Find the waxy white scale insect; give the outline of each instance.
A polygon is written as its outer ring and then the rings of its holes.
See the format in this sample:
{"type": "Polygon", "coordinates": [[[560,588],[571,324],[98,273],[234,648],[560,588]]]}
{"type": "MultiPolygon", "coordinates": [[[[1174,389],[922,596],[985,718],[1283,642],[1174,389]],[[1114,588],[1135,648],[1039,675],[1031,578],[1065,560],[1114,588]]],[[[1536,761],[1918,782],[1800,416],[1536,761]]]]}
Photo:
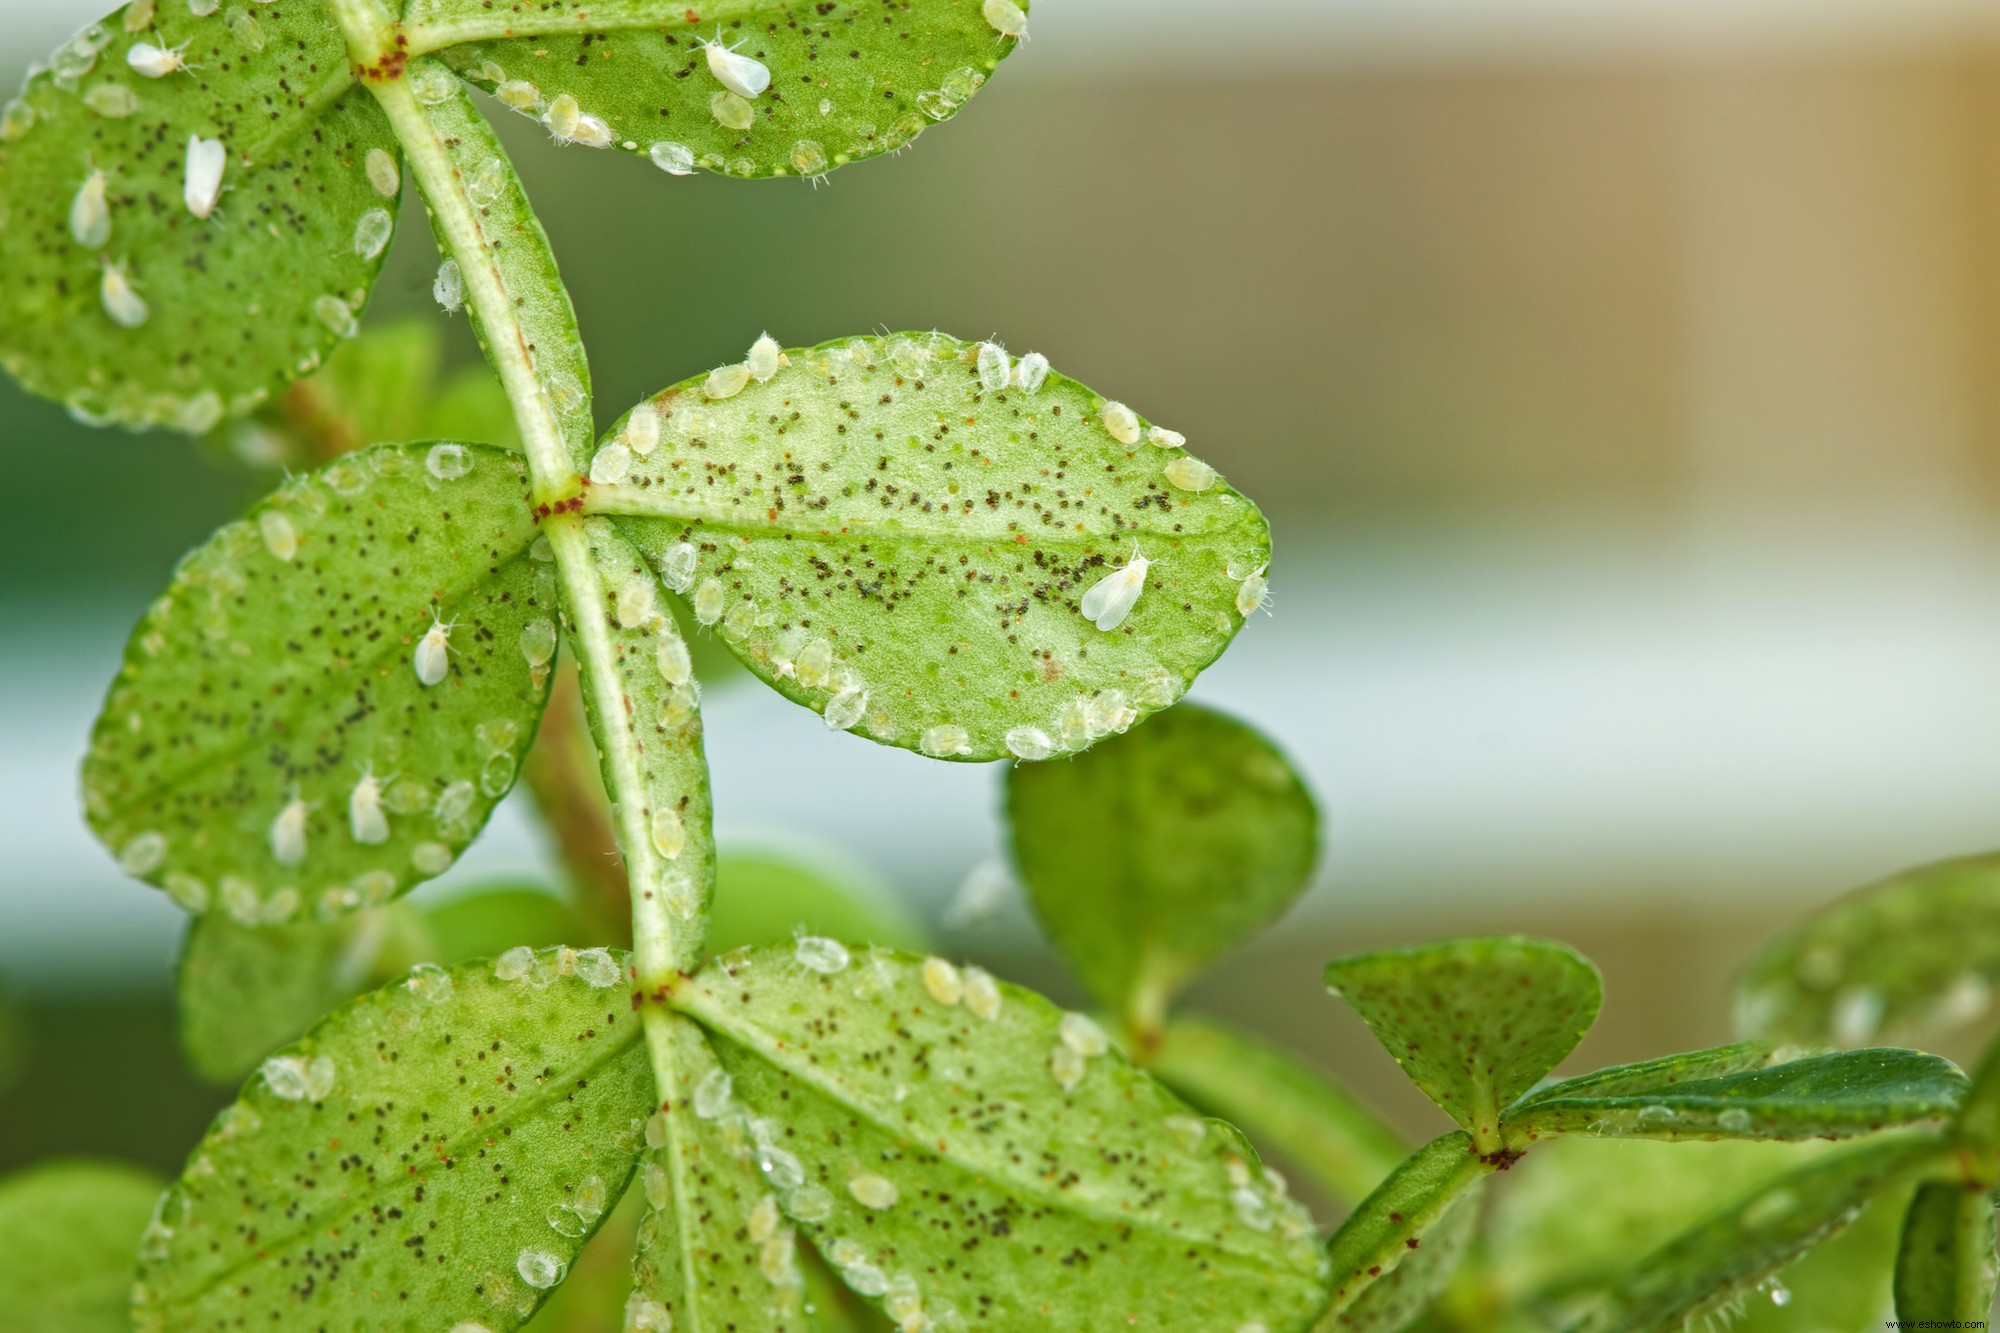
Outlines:
{"type": "Polygon", "coordinates": [[[382,807],[382,796],[384,783],[393,779],[393,775],[387,779],[376,777],[371,770],[365,770],[350,794],[349,806],[350,828],[354,841],[366,845],[379,845],[387,841],[390,835],[389,825],[382,807]]]}
{"type": "Polygon", "coordinates": [[[100,289],[101,304],[113,321],[128,329],[141,327],[147,320],[150,312],[148,304],[134,289],[122,262],[107,262],[104,267],[100,289]]]}
{"type": "Polygon", "coordinates": [[[780,367],[781,359],[781,347],[767,332],[761,335],[750,348],[745,364],[750,376],[762,383],[774,377],[780,367]]]}
{"type": "Polygon", "coordinates": [[[990,26],[1002,37],[1023,40],[1027,37],[1027,15],[1014,0],[984,0],[981,13],[990,26]]]}
{"type": "Polygon", "coordinates": [[[464,299],[464,288],[462,272],[456,259],[445,259],[440,265],[433,282],[433,295],[440,307],[448,313],[454,313],[463,307],[464,299]]]}
{"type": "Polygon", "coordinates": [[[1012,370],[1006,350],[995,342],[982,342],[977,349],[977,376],[982,389],[986,392],[997,392],[1006,388],[1011,377],[1012,370]]]}
{"type": "Polygon", "coordinates": [[[1127,406],[1119,402],[1114,401],[1105,403],[1100,413],[1101,420],[1107,430],[1118,442],[1129,445],[1137,443],[1140,438],[1141,430],[1137,417],[1127,406]]]}
{"type": "Polygon", "coordinates": [[[1240,615],[1247,617],[1260,608],[1265,607],[1269,600],[1268,583],[1265,572],[1267,566],[1260,565],[1257,570],[1245,577],[1239,587],[1234,603],[1240,615]]]}
{"type": "Polygon", "coordinates": [[[660,436],[658,414],[650,403],[642,403],[631,412],[627,419],[622,435],[623,441],[632,453],[642,458],[647,456],[657,447],[660,436]]]}
{"type": "Polygon", "coordinates": [[[746,364],[738,363],[720,367],[711,372],[703,385],[703,394],[710,399],[727,399],[742,391],[749,379],[750,371],[746,364]]]}
{"type": "Polygon", "coordinates": [[[378,147],[370,149],[365,159],[365,172],[370,183],[377,193],[386,198],[394,198],[400,193],[400,170],[396,157],[387,150],[378,147]]]}
{"type": "Polygon", "coordinates": [[[421,684],[427,687],[436,685],[445,679],[448,667],[448,647],[450,635],[457,622],[443,622],[434,608],[433,623],[420,639],[414,651],[413,663],[416,674],[421,684]]]}
{"type": "Polygon", "coordinates": [[[689,146],[673,141],[660,141],[652,144],[648,151],[649,158],[659,169],[673,175],[689,175],[695,170],[695,155],[689,146]]]}
{"type": "Polygon", "coordinates": [[[1038,352],[1030,352],[1021,358],[1014,369],[1014,377],[1021,390],[1032,395],[1041,388],[1050,370],[1050,364],[1046,356],[1038,352]]]}
{"type": "Polygon", "coordinates": [[[184,42],[177,46],[163,47],[150,42],[137,42],[127,50],[127,64],[142,77],[158,79],[180,70],[191,68],[182,56],[189,42],[184,42]]]}
{"type": "Polygon", "coordinates": [[[69,215],[69,227],[74,241],[89,249],[102,249],[110,239],[111,222],[107,198],[107,179],[103,170],[92,170],[73,199],[69,215]]]}
{"type": "Polygon", "coordinates": [[[308,812],[307,803],[295,793],[293,797],[281,810],[269,828],[269,844],[274,859],[284,866],[297,866],[305,860],[307,853],[307,838],[306,823],[308,812]]]}
{"type": "Polygon", "coordinates": [[[1079,605],[1082,615],[1102,631],[1110,631],[1122,624],[1132,610],[1143,590],[1148,570],[1152,561],[1137,553],[1136,549],[1130,562],[1102,578],[1083,595],[1079,605]]]}
{"type": "Polygon", "coordinates": [[[716,39],[701,42],[699,48],[704,54],[711,74],[729,91],[745,98],[755,99],[770,86],[770,70],[754,58],[737,54],[735,49],[741,42],[726,47],[720,42],[721,32],[718,27],[716,39]]]}
{"type": "Polygon", "coordinates": [[[206,219],[213,211],[220,194],[222,179],[227,162],[227,153],[221,141],[202,138],[191,134],[185,147],[184,200],[189,211],[197,218],[206,219]]]}

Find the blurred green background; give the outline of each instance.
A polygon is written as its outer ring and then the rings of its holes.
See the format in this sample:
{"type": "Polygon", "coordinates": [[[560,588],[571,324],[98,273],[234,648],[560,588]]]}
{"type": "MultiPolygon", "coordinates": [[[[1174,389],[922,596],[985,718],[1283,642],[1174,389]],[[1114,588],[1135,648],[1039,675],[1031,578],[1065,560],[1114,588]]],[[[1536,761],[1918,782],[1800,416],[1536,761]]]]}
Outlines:
{"type": "MultiPolygon", "coordinates": [[[[1906,864],[2000,845],[2000,56],[2000,28],[1986,4],[1523,0],[1253,0],[1227,8],[1161,0],[1045,0],[1030,43],[962,114],[898,157],[807,184],[665,177],[638,158],[554,146],[531,124],[496,111],[562,260],[590,348],[604,422],[645,393],[739,355],[762,329],[793,345],[878,328],[936,327],[1030,351],[1177,430],[1273,516],[1275,602],[1195,691],[1277,735],[1310,777],[1330,818],[1327,857],[1314,893],[1283,925],[1197,986],[1195,1000],[1305,1049],[1425,1134],[1439,1121],[1317,980],[1326,957],[1357,947],[1493,929],[1551,934],[1586,950],[1608,974],[1607,1014],[1576,1059],[1587,1065],[1724,1039],[1727,979],[1746,955],[1805,907],[1906,864]]],[[[178,913],[119,874],[82,828],[73,773],[124,635],[184,549],[238,510],[260,484],[181,439],[96,432],[0,383],[0,461],[20,479],[0,539],[0,979],[19,1003],[0,1061],[30,1075],[0,1094],[0,1169],[52,1151],[99,1151],[174,1168],[220,1096],[179,1071],[165,997],[178,913]]],[[[740,680],[707,696],[721,836],[810,838],[875,867],[934,925],[966,881],[993,882],[997,773],[868,747],[740,680]]],[[[940,929],[950,949],[1070,999],[1079,995],[1006,892],[994,914],[940,929]]],[[[548,867],[526,812],[512,802],[476,852],[426,895],[548,867]]],[[[431,317],[432,244],[419,224],[402,232],[368,318],[431,317]]],[[[69,3],[0,6],[0,51],[16,71],[94,13],[69,3]]],[[[476,359],[462,318],[446,326],[455,365],[476,359]]]]}

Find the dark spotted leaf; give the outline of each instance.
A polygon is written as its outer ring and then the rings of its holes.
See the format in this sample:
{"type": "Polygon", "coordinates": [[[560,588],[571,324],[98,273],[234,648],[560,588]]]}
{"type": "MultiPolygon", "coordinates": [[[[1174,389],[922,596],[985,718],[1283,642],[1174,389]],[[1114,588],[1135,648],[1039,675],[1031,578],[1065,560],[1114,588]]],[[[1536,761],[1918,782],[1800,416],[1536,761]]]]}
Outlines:
{"type": "Polygon", "coordinates": [[[225,416],[246,413],[288,382],[313,370],[330,347],[353,332],[393,231],[400,190],[400,159],[386,119],[367,91],[354,85],[339,25],[320,2],[218,7],[199,17],[186,4],[138,0],[61,47],[0,118],[0,259],[9,277],[0,287],[0,362],[32,391],[65,401],[82,420],[206,432],[225,416]],[[217,187],[204,188],[203,159],[221,172],[217,187]]]}
{"type": "Polygon", "coordinates": [[[1601,982],[1595,967],[1566,945],[1517,937],[1488,937],[1354,955],[1328,964],[1327,985],[1359,1014],[1406,1074],[1472,1136],[1483,1154],[1501,1151],[1500,1118],[1503,1109],[1570,1053],[1594,1020],[1601,1000],[1601,982]]]}
{"type": "Polygon", "coordinates": [[[1137,732],[1109,739],[1068,764],[1018,765],[1007,774],[1007,809],[1014,860],[1037,915],[1060,950],[1103,1002],[1125,1016],[1134,1033],[1157,1034],[1172,995],[1207,963],[1235,948],[1282,913],[1306,886],[1317,855],[1319,815],[1310,793],[1282,752],[1256,730],[1219,713],[1184,703],[1137,732]]]}
{"type": "Polygon", "coordinates": [[[137,1245],[165,1183],[148,1171],[123,1164],[80,1160],[46,1162],[0,1182],[0,1328],[68,1333],[123,1333],[131,1328],[129,1303],[137,1245]]]}
{"type": "Polygon", "coordinates": [[[919,0],[918,4],[847,0],[802,7],[777,0],[741,0],[719,8],[656,0],[620,0],[587,8],[464,0],[412,0],[405,17],[415,47],[432,50],[508,107],[539,120],[558,141],[645,154],[665,172],[684,175],[698,168],[740,177],[813,176],[908,145],[926,127],[959,111],[1013,49],[1026,24],[1027,1],[919,0]],[[712,57],[703,43],[717,38],[722,49],[712,57]]]}
{"type": "Polygon", "coordinates": [[[524,950],[448,970],[428,966],[346,1005],[260,1069],[218,1118],[163,1201],[144,1239],[133,1313],[140,1330],[391,1326],[447,1329],[466,1321],[503,1333],[529,1318],[623,1191],[636,1161],[654,1094],[638,1017],[629,1010],[625,957],[607,951],[524,950]]]}
{"type": "Polygon", "coordinates": [[[85,808],[93,829],[129,873],[165,887],[189,911],[220,908],[244,925],[329,917],[388,899],[447,868],[511,786],[545,700],[556,635],[555,580],[526,504],[521,456],[481,445],[377,446],[296,478],[183,560],[169,587],[137,627],[95,729],[84,771],[85,808]],[[441,654],[434,651],[435,618],[453,626],[441,654]],[[425,686],[418,662],[442,676],[425,686]]]}
{"type": "Polygon", "coordinates": [[[937,335],[892,335],[768,354],[763,383],[738,366],[687,382],[639,405],[599,447],[585,506],[621,516],[620,527],[753,672],[836,727],[945,759],[1041,758],[1076,751],[1174,702],[1259,605],[1269,529],[1255,507],[1180,449],[1149,444],[1144,422],[1120,408],[1105,425],[1105,401],[1066,377],[1034,370],[1021,385],[988,353],[989,391],[981,386],[980,347],[937,335]],[[1136,557],[1154,561],[1129,607],[1092,592],[1136,557]]]}
{"type": "Polygon", "coordinates": [[[1333,1293],[1331,1303],[1318,1327],[1322,1329],[1399,1327],[1401,1320],[1415,1314],[1450,1274],[1451,1261],[1439,1266],[1429,1262],[1388,1291],[1368,1301],[1369,1293],[1395,1275],[1403,1265],[1415,1262],[1426,1243],[1442,1249],[1445,1260],[1453,1260],[1469,1237],[1460,1230],[1469,1224],[1459,1215],[1461,1208],[1476,1215],[1476,1190],[1491,1170],[1465,1132],[1454,1132],[1435,1140],[1409,1157],[1354,1210],[1328,1244],[1333,1293]]]}
{"type": "Polygon", "coordinates": [[[1980,1327],[1993,1313],[1995,1289],[1995,1205],[1988,1188],[1952,1181],[1926,1183],[1916,1191],[1905,1218],[1897,1258],[1894,1285],[1896,1315],[1908,1327],[1980,1327]]]}
{"type": "Polygon", "coordinates": [[[1324,1303],[1323,1260],[1306,1217],[1233,1129],[1198,1117],[1109,1048],[1100,1029],[1028,992],[944,963],[806,937],[793,946],[752,948],[719,957],[669,1001],[707,1028],[730,1085],[727,1104],[709,1103],[715,1119],[736,1119],[783,1210],[853,1287],[899,1320],[919,1313],[948,1327],[956,1316],[990,1330],[1106,1329],[1143,1316],[1154,1329],[1220,1330],[1260,1321],[1273,1330],[1300,1328],[1324,1303]]]}

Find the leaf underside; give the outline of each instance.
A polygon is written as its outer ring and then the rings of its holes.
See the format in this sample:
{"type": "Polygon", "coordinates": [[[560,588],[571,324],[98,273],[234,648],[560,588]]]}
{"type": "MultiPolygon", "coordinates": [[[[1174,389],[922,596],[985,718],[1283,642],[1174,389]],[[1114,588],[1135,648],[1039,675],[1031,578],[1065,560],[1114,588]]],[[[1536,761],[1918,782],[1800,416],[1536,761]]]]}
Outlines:
{"type": "MultiPolygon", "coordinates": [[[[561,33],[454,45],[439,54],[472,82],[555,130],[563,127],[557,99],[573,98],[576,112],[602,121],[601,145],[644,154],[676,173],[697,168],[738,177],[813,176],[908,145],[930,124],[954,115],[1016,46],[990,26],[977,3],[823,3],[805,7],[776,0],[733,0],[695,7],[676,3],[592,5],[561,33]],[[722,43],[767,66],[771,86],[753,100],[736,97],[712,73],[700,44],[720,31],[722,43]],[[718,115],[717,94],[731,98],[718,115]]],[[[476,0],[415,0],[406,16],[413,28],[494,12],[476,0]]],[[[548,34],[547,6],[517,4],[513,10],[548,34]]]]}
{"type": "Polygon", "coordinates": [[[1927,1183],[1916,1190],[1905,1218],[1897,1256],[1894,1283],[1896,1315],[1908,1327],[1977,1327],[1992,1317],[1995,1289],[1995,1205],[1987,1190],[1949,1181],[1927,1183]]]}
{"type": "Polygon", "coordinates": [[[244,924],[281,924],[304,912],[324,918],[387,899],[444,870],[474,836],[513,781],[546,699],[557,617],[553,568],[529,549],[535,538],[521,456],[483,445],[377,446],[290,480],[242,521],[228,525],[186,559],[135,631],[96,726],[82,777],[91,827],[129,873],[165,887],[191,911],[219,907],[244,924]],[[435,613],[456,624],[449,637],[445,679],[426,688],[416,674],[414,651],[435,613]],[[353,794],[368,779],[378,780],[385,840],[357,841],[353,794]],[[304,802],[300,848],[274,829],[294,801],[304,802]]]}
{"type": "Polygon", "coordinates": [[[419,972],[343,1007],[250,1080],[197,1148],[144,1238],[134,1312],[140,1330],[264,1327],[451,1326],[469,1320],[499,1333],[525,1322],[623,1190],[636,1160],[654,1092],[638,1021],[628,1007],[622,955],[582,968],[574,951],[550,950],[509,981],[488,961],[419,972]]]}
{"type": "Polygon", "coordinates": [[[1365,1330],[1369,1333],[1391,1333],[1408,1325],[1428,1308],[1448,1283],[1478,1234],[1485,1181],[1475,1179],[1421,1234],[1405,1237],[1406,1254],[1385,1275],[1372,1281],[1352,1305],[1321,1323],[1323,1330],[1365,1330]]]}
{"type": "Polygon", "coordinates": [[[1163,1008],[1167,996],[1189,977],[1277,917],[1307,884],[1317,852],[1318,814],[1307,788],[1276,746],[1253,729],[1218,713],[1184,703],[1136,733],[1109,740],[1069,764],[1023,765],[1008,773],[1007,806],[1014,859],[1038,916],[1068,961],[1105,1003],[1123,1012],[1163,1008]]]}
{"type": "Polygon", "coordinates": [[[365,90],[352,86],[343,38],[331,13],[314,1],[229,8],[198,18],[183,0],[158,0],[150,27],[129,32],[119,14],[86,29],[51,58],[53,68],[35,75],[0,124],[0,296],[0,364],[35,392],[65,401],[84,420],[205,432],[225,416],[240,414],[314,367],[340,337],[351,333],[385,254],[399,199],[370,180],[368,156],[396,165],[396,145],[385,116],[365,90]],[[222,142],[227,152],[220,200],[207,218],[196,217],[183,198],[189,135],[222,142]],[[112,318],[100,290],[105,264],[121,265],[147,310],[143,323],[127,328],[112,318]],[[72,206],[91,173],[103,171],[109,238],[72,232],[72,206]],[[128,65],[127,52],[141,43],[178,49],[190,67],[148,79],[128,65]]]}
{"type": "Polygon", "coordinates": [[[733,1103],[718,1114],[741,1117],[754,1142],[762,1120],[770,1143],[759,1159],[787,1214],[852,1285],[900,1319],[910,1300],[949,1327],[949,1309],[971,1326],[998,1329],[1100,1329],[1143,1319],[1150,1328],[1211,1330],[1261,1320],[1274,1330],[1299,1327],[1324,1303],[1323,1262],[1304,1212],[1288,1200],[1233,1129],[1196,1116],[1113,1051],[1080,1058],[1080,1075],[1066,1091],[1055,1075],[1064,1063],[1059,1011],[1032,993],[1004,985],[990,1016],[937,999],[914,958],[869,948],[832,973],[808,969],[790,949],[764,947],[723,955],[677,993],[672,1002],[710,1030],[717,1055],[733,1079],[733,1103]]]}
{"type": "MultiPolygon", "coordinates": [[[[890,335],[789,351],[787,367],[725,399],[706,399],[701,378],[670,389],[634,409],[658,414],[659,441],[614,483],[591,486],[588,505],[608,514],[692,601],[695,612],[752,671],[785,695],[861,735],[942,758],[974,761],[1073,752],[1172,703],[1241,628],[1240,586],[1269,561],[1269,528],[1252,503],[1219,481],[1200,493],[1180,490],[1162,475],[1183,451],[1115,441],[1099,418],[1102,399],[1054,372],[1035,394],[1016,387],[982,392],[972,345],[938,335],[890,335]],[[1082,595],[1136,551],[1155,561],[1129,617],[1102,631],[1078,611],[1082,595]],[[680,578],[670,553],[685,542],[695,562],[680,578]]],[[[630,413],[601,447],[629,451],[630,413]]]]}
{"type": "Polygon", "coordinates": [[[0,1182],[0,1319],[1,1328],[62,1333],[122,1333],[130,1328],[129,1301],[135,1249],[164,1183],[148,1171],[118,1163],[91,1161],[52,1161],[0,1182]]]}

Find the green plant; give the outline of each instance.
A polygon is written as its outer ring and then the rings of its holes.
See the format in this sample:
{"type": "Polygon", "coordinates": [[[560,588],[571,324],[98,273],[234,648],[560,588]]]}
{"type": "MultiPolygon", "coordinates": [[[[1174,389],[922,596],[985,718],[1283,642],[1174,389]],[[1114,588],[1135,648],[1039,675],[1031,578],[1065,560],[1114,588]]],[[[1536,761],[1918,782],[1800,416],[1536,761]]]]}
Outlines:
{"type": "MultiPolygon", "coordinates": [[[[1473,939],[1336,961],[1328,978],[1459,1129],[1415,1151],[1331,1080],[1224,1024],[1170,1014],[1189,977],[1281,914],[1307,882],[1318,848],[1317,808],[1283,753],[1239,722],[1176,702],[1263,601],[1271,543],[1259,511],[1165,431],[1028,356],[930,333],[751,347],[745,359],[664,389],[596,436],[585,352],[539,223],[468,85],[539,118],[559,140],[646,154],[663,171],[810,177],[901,147],[970,98],[1026,32],[1011,0],[549,4],[137,0],[64,46],[0,119],[0,360],[85,420],[204,434],[243,460],[303,468],[187,558],[133,635],[83,768],[87,817],[120,864],[192,913],[178,979],[184,1047],[198,1070],[243,1087],[145,1218],[154,1184],[101,1165],[53,1166],[0,1187],[0,1271],[0,1316],[26,1327],[119,1327],[134,1251],[137,1326],[497,1328],[621,1312],[626,1329],[1188,1328],[1666,1327],[1738,1299],[1881,1196],[1914,1192],[1894,1274],[1900,1309],[1961,1314],[1990,1299],[1997,1073],[1896,1049],[1778,1056],[1761,1040],[1546,1083],[1598,1012],[1596,970],[1559,944],[1473,939]],[[935,955],[894,905],[812,865],[715,853],[696,679],[707,632],[753,675],[839,729],[946,761],[1006,761],[1013,856],[1042,922],[1104,1006],[1110,1026],[935,955]],[[1694,1174],[1634,1156],[1684,1207],[1637,1211],[1617,1248],[1586,1257],[1530,1206],[1482,1237],[1484,1182],[1545,1142],[1573,1138],[1801,1141],[1869,1136],[1731,1202],[1696,1148],[1694,1174]],[[409,175],[439,243],[438,300],[468,314],[496,378],[433,389],[429,334],[358,328],[409,175]],[[401,896],[447,869],[524,775],[572,872],[569,903],[517,886],[422,911],[401,896]],[[1280,1152],[1351,1213],[1326,1244],[1252,1143],[1280,1152]],[[1543,1248],[1499,1258],[1539,1226],[1543,1248]]],[[[1864,984],[1900,1017],[1963,982],[1950,935],[1864,984]]],[[[1750,1006],[1791,1040],[1823,1041],[1824,1013],[1787,989],[1805,965],[1772,963],[1750,1006]]]]}

